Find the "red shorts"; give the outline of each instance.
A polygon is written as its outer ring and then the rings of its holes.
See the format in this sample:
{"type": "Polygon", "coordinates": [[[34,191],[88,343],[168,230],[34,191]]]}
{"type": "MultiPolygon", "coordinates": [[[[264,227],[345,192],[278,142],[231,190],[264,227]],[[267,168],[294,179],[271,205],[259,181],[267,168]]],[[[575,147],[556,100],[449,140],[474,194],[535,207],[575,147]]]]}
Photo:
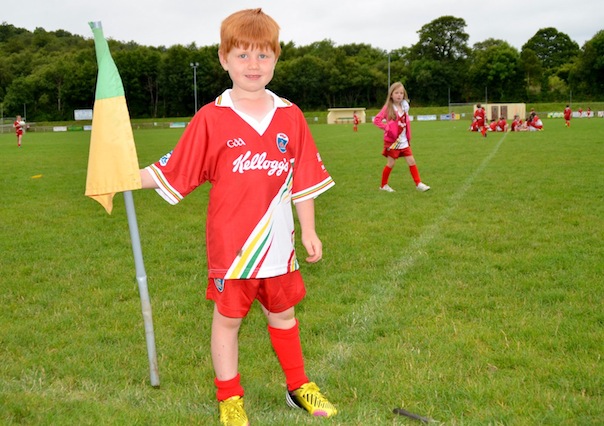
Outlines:
{"type": "Polygon", "coordinates": [[[17,136],[19,136],[23,135],[23,130],[17,130],[16,133],[17,136]]]}
{"type": "Polygon", "coordinates": [[[253,302],[257,299],[268,311],[276,313],[284,311],[294,306],[302,300],[306,293],[304,283],[299,270],[275,277],[258,279],[234,279],[230,280],[209,278],[206,294],[206,299],[215,301],[219,313],[225,316],[235,318],[242,318],[246,316],[250,309],[253,302]]]}
{"type": "Polygon", "coordinates": [[[400,158],[401,157],[406,157],[411,156],[413,155],[410,146],[403,149],[389,149],[385,146],[383,150],[382,155],[385,157],[390,157],[396,159],[400,158]]]}

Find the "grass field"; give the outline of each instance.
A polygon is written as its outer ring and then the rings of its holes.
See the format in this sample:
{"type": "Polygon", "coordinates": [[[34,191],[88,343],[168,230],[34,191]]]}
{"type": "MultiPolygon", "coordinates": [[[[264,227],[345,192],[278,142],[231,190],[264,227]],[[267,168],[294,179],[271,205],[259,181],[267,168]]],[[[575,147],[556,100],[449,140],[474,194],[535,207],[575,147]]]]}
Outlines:
{"type": "MultiPolygon", "coordinates": [[[[302,267],[309,295],[297,308],[309,376],[319,384],[341,412],[331,420],[315,419],[285,406],[283,377],[269,343],[264,319],[257,306],[241,327],[240,369],[252,425],[410,425],[418,422],[392,414],[393,407],[402,407],[448,425],[603,425],[604,419],[604,119],[574,120],[568,130],[560,119],[550,119],[542,132],[481,135],[467,132],[467,122],[415,122],[413,148],[423,180],[433,188],[427,193],[416,192],[405,164],[399,161],[391,176],[392,195],[378,190],[383,160],[379,130],[368,123],[353,134],[351,126],[311,126],[327,168],[337,182],[335,187],[317,199],[317,228],[324,245],[324,261],[302,267]]],[[[0,230],[0,425],[218,425],[209,343],[212,306],[204,297],[206,275],[204,225],[208,186],[200,188],[177,206],[169,206],[152,191],[137,191],[134,195],[153,310],[161,389],[151,388],[141,312],[123,198],[118,193],[111,217],[97,203],[84,196],[89,132],[25,134],[22,149],[17,149],[13,133],[0,135],[1,181],[0,230]]],[[[175,144],[181,129],[135,131],[140,165],[155,161],[175,144]]]]}

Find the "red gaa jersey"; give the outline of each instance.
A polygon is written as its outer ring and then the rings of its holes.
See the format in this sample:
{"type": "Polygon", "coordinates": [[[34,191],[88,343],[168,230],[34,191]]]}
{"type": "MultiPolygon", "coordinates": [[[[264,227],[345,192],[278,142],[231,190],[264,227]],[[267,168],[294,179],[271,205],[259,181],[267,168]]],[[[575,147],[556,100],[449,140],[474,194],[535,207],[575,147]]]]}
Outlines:
{"type": "Polygon", "coordinates": [[[157,162],[147,168],[158,185],[157,192],[169,203],[176,204],[203,182],[210,182],[206,235],[209,277],[231,279],[266,278],[280,275],[299,269],[294,249],[294,226],[292,204],[313,198],[332,187],[334,183],[323,164],[303,114],[297,106],[268,92],[273,97],[275,108],[261,123],[234,109],[229,89],[212,103],[205,105],[192,119],[175,148],[157,162]]]}
{"type": "Polygon", "coordinates": [[[485,125],[486,114],[484,108],[479,108],[475,110],[474,115],[473,115],[476,120],[477,126],[481,127],[485,125]]]}
{"type": "Polygon", "coordinates": [[[23,133],[23,127],[21,122],[19,121],[14,121],[14,123],[13,125],[15,129],[16,134],[18,135],[22,135],[23,133]]]}

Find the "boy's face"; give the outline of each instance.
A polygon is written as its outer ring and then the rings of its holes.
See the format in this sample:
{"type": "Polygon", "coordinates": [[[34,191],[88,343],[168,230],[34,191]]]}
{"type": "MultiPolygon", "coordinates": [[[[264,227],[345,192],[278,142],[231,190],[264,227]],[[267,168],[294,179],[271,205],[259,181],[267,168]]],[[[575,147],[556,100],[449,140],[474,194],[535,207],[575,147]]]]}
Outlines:
{"type": "Polygon", "coordinates": [[[243,49],[238,47],[234,47],[225,55],[219,51],[219,57],[222,67],[228,72],[233,84],[233,89],[239,89],[252,92],[265,89],[266,85],[270,82],[273,76],[277,58],[272,50],[268,50],[253,48],[243,49]]]}

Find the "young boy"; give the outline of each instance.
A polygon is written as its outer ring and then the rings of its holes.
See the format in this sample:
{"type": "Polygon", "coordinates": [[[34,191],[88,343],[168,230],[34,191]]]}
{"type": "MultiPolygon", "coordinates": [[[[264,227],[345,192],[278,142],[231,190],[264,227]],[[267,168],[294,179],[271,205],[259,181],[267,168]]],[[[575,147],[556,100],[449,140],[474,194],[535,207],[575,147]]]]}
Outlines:
{"type": "Polygon", "coordinates": [[[483,137],[487,137],[486,112],[483,106],[479,103],[478,103],[474,112],[473,116],[476,129],[482,133],[483,137]]]}
{"type": "Polygon", "coordinates": [[[523,122],[520,118],[518,114],[515,115],[511,125],[511,131],[520,131],[523,122]]]}
{"type": "Polygon", "coordinates": [[[563,115],[564,113],[565,125],[566,127],[570,127],[570,122],[572,115],[572,111],[569,104],[567,104],[564,110],[563,115]]]}
{"type": "Polygon", "coordinates": [[[508,124],[506,119],[505,116],[501,116],[497,122],[496,131],[501,132],[507,132],[508,130],[508,124]]]}
{"type": "Polygon", "coordinates": [[[233,13],[222,22],[219,58],[222,67],[228,72],[233,84],[213,102],[204,106],[193,118],[173,151],[140,172],[144,188],[154,188],[168,203],[175,204],[205,181],[210,183],[206,236],[209,274],[206,298],[214,301],[211,348],[221,423],[225,425],[249,425],[243,404],[244,393],[238,369],[238,331],[254,300],[258,299],[267,319],[270,339],[285,376],[287,386],[286,401],[288,405],[306,410],[312,415],[330,417],[338,411],[306,376],[297,320],[293,307],[305,297],[305,289],[294,250],[294,224],[291,204],[295,205],[301,230],[301,241],[308,253],[307,262],[318,262],[322,257],[322,244],[315,231],[314,198],[333,186],[334,182],[324,167],[303,114],[297,106],[265,89],[272,78],[280,50],[278,24],[260,9],[249,9],[233,13]]]}

